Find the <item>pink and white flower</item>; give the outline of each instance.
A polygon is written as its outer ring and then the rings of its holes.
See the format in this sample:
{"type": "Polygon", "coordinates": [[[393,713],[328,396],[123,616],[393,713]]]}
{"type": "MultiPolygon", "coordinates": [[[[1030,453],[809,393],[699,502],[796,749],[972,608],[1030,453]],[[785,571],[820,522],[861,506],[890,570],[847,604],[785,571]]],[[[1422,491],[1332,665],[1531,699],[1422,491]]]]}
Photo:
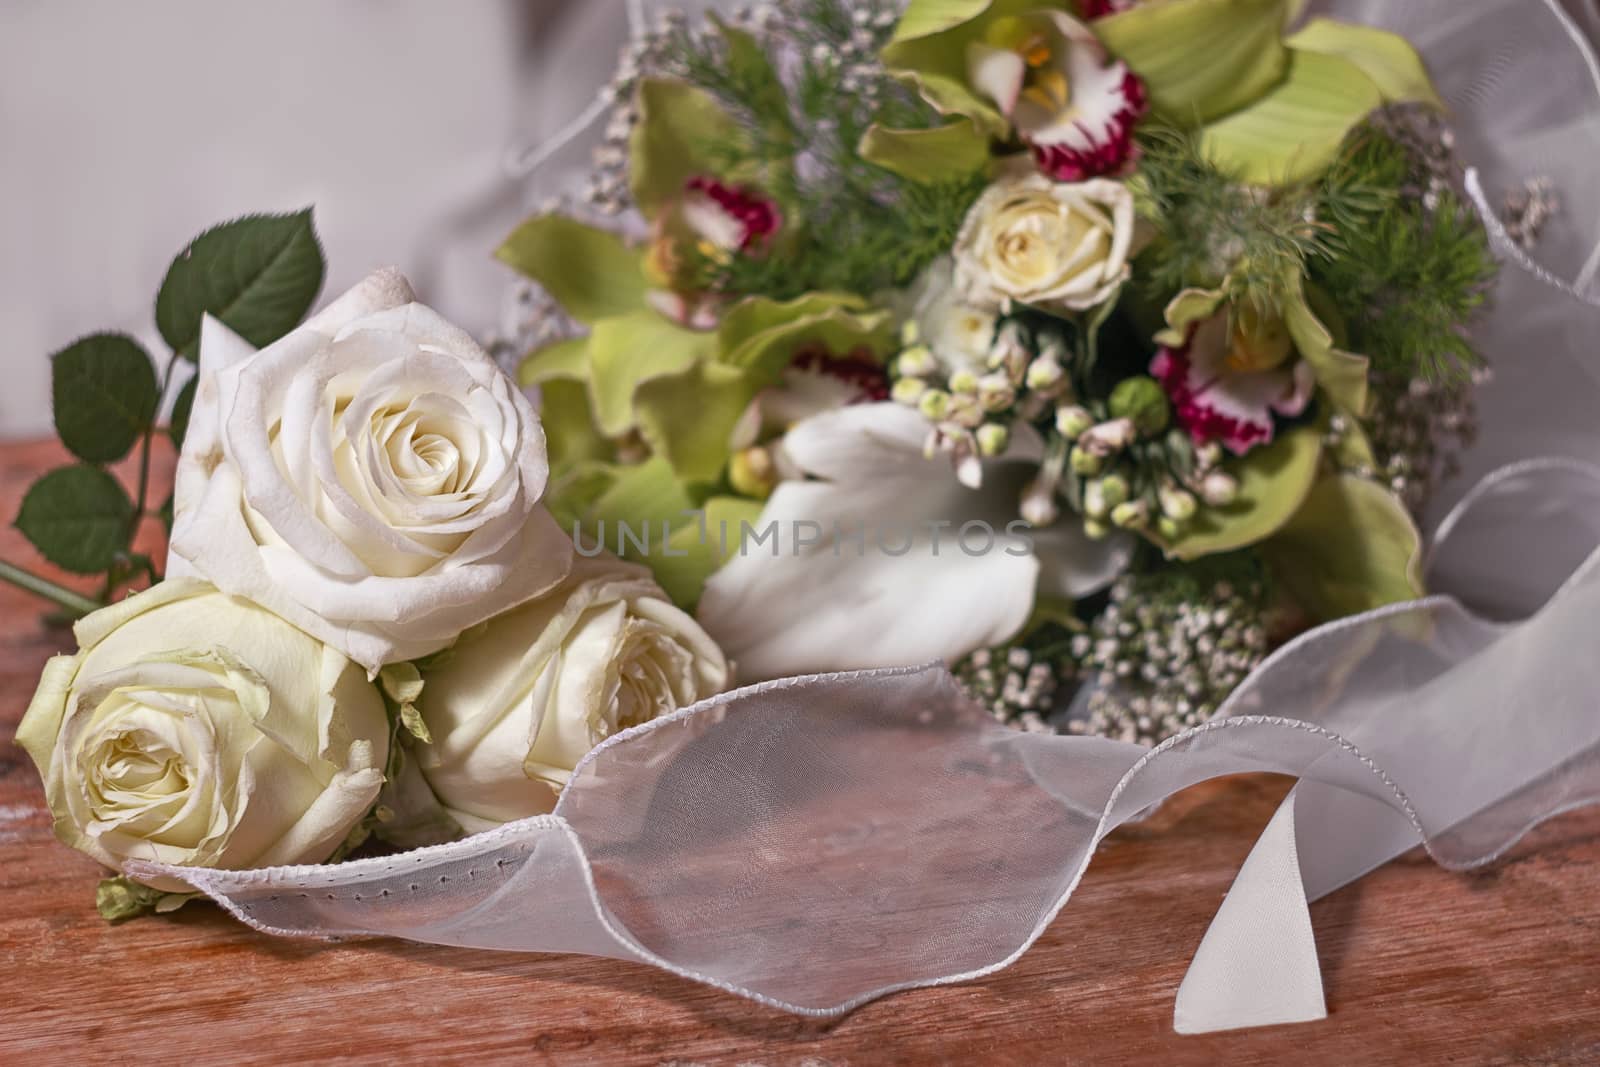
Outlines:
{"type": "Polygon", "coordinates": [[[1250,350],[1246,339],[1230,325],[1229,314],[1223,310],[1190,327],[1184,345],[1162,347],[1150,365],[1150,374],[1163,386],[1171,402],[1175,421],[1198,444],[1216,441],[1238,456],[1274,439],[1275,416],[1293,417],[1304,413],[1316,385],[1312,366],[1303,360],[1291,356],[1292,362],[1280,358],[1274,367],[1250,350]]]}
{"type": "Polygon", "coordinates": [[[748,188],[727,184],[708,176],[696,176],[687,181],[681,208],[682,216],[692,230],[719,253],[759,251],[777,232],[782,224],[781,214],[775,202],[748,188]]]}
{"type": "Polygon", "coordinates": [[[765,252],[784,222],[777,203],[754,190],[702,175],[692,177],[684,184],[683,194],[656,218],[653,237],[646,260],[646,269],[655,284],[647,299],[663,315],[696,329],[714,328],[721,302],[718,294],[698,290],[690,273],[691,253],[712,263],[725,263],[735,255],[759,255],[765,252]]]}
{"type": "Polygon", "coordinates": [[[999,19],[982,40],[968,47],[969,81],[996,104],[1029,148],[1041,172],[1060,182],[1078,182],[1092,177],[1127,173],[1138,157],[1132,129],[1149,106],[1143,82],[1121,61],[1111,61],[1095,35],[1081,22],[1059,11],[999,19]]]}

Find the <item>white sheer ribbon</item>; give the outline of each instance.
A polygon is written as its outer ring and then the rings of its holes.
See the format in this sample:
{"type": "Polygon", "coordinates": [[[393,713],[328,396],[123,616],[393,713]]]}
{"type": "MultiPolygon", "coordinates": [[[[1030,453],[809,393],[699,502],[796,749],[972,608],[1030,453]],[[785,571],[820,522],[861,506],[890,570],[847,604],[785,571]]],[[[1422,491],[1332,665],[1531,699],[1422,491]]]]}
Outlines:
{"type": "Polygon", "coordinates": [[[1179,991],[1175,1023],[1186,1032],[1316,1018],[1325,1012],[1306,905],[1420,842],[1448,868],[1488,863],[1537,822],[1600,798],[1600,669],[1591,623],[1600,616],[1600,368],[1594,357],[1600,209],[1589,172],[1600,155],[1600,99],[1593,58],[1557,6],[1519,0],[1351,1],[1324,7],[1404,31],[1423,48],[1456,114],[1481,206],[1533,174],[1553,177],[1568,206],[1534,267],[1511,255],[1480,338],[1498,372],[1484,396],[1486,432],[1475,459],[1478,480],[1439,525],[1429,567],[1435,597],[1324,626],[1281,649],[1235,693],[1218,719],[1149,751],[1115,741],[1020,734],[995,724],[936,666],[792,679],[728,693],[609,740],[583,762],[555,812],[440,847],[349,864],[239,872],[148,867],[196,886],[253,927],[284,935],[381,934],[479,948],[582,953],[642,961],[802,1015],[832,1016],[896,989],[976,979],[1016,960],[1065,904],[1104,835],[1181,788],[1223,774],[1276,770],[1301,780],[1244,865],[1179,991]]]}

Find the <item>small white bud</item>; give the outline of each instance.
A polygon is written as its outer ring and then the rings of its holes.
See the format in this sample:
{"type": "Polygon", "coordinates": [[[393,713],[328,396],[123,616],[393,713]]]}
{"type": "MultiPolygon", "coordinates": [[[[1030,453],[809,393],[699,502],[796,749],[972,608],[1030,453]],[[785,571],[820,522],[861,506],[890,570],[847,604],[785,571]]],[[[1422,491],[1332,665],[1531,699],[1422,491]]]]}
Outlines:
{"type": "Polygon", "coordinates": [[[988,412],[1000,411],[1010,407],[1015,400],[1015,390],[1009,378],[1002,373],[991,373],[980,378],[977,383],[980,405],[988,412]]]}
{"type": "Polygon", "coordinates": [[[976,432],[976,440],[980,454],[987,458],[993,458],[1003,453],[1009,445],[1010,430],[1003,424],[990,422],[982,425],[976,432]]]}
{"type": "Polygon", "coordinates": [[[891,398],[896,402],[910,406],[917,405],[929,386],[919,378],[911,377],[904,377],[895,382],[891,391],[891,398]]]}
{"type": "Polygon", "coordinates": [[[948,386],[951,393],[966,394],[976,394],[979,387],[979,381],[976,375],[967,369],[961,369],[952,374],[948,380],[948,386]]]}
{"type": "Polygon", "coordinates": [[[1057,408],[1055,422],[1057,432],[1068,440],[1075,440],[1094,425],[1093,415],[1086,409],[1077,405],[1067,405],[1057,408]]]}
{"type": "Polygon", "coordinates": [[[1233,503],[1237,498],[1239,486],[1236,478],[1222,471],[1212,471],[1205,476],[1200,487],[1201,496],[1209,506],[1220,507],[1233,503]]]}
{"type": "Polygon", "coordinates": [[[1041,477],[1030,483],[1023,493],[1020,504],[1020,516],[1033,527],[1047,527],[1059,517],[1059,508],[1055,501],[1055,484],[1051,481],[1041,477]]]}
{"type": "Polygon", "coordinates": [[[938,422],[945,418],[950,406],[950,395],[940,390],[930,389],[922,394],[918,402],[919,409],[923,415],[932,421],[938,422]]]}
{"type": "Polygon", "coordinates": [[[1060,364],[1052,359],[1041,357],[1033,361],[1028,367],[1025,381],[1028,388],[1037,391],[1047,391],[1058,385],[1066,375],[1060,364]]]}
{"type": "Polygon", "coordinates": [[[1119,527],[1127,529],[1136,529],[1141,528],[1148,524],[1150,516],[1149,504],[1143,500],[1124,502],[1113,509],[1111,516],[1112,523],[1119,527]]]}
{"type": "Polygon", "coordinates": [[[1194,516],[1198,506],[1195,497],[1187,491],[1174,485],[1165,485],[1157,492],[1163,515],[1178,523],[1186,522],[1194,516]]]}

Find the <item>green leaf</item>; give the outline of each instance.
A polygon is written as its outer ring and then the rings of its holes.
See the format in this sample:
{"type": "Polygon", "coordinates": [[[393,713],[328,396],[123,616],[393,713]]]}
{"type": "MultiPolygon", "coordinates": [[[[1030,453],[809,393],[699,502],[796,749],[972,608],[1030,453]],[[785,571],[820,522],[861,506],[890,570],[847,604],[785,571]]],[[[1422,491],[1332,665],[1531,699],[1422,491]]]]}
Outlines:
{"type": "Polygon", "coordinates": [[[518,367],[517,377],[519,384],[525,387],[535,386],[551,380],[585,381],[588,376],[588,337],[579,337],[554,342],[529,354],[518,367]]]}
{"type": "Polygon", "coordinates": [[[961,118],[945,125],[929,129],[892,129],[876,124],[869,127],[859,143],[858,154],[861,158],[911,181],[928,184],[958,181],[984,168],[989,160],[989,138],[971,118],[961,118]]]}
{"type": "Polygon", "coordinates": [[[1319,424],[1297,428],[1229,463],[1225,469],[1239,480],[1239,493],[1235,502],[1225,507],[1202,507],[1180,539],[1163,545],[1169,556],[1186,561],[1247,547],[1262,542],[1282,528],[1301,509],[1316,478],[1325,426],[1319,424]]]}
{"type": "Polygon", "coordinates": [[[1439,97],[1420,56],[1412,45],[1402,37],[1376,28],[1315,17],[1285,42],[1292,48],[1342,57],[1358,66],[1377,87],[1387,100],[1421,102],[1444,111],[1445,105],[1439,97]]]}
{"type": "Polygon", "coordinates": [[[620,236],[556,214],[531,218],[518,227],[495,252],[497,258],[541,284],[571,317],[586,323],[644,308],[646,285],[639,251],[628,248],[620,236]]]}
{"type": "Polygon", "coordinates": [[[1283,312],[1284,320],[1297,351],[1313,368],[1318,383],[1340,409],[1361,416],[1367,411],[1370,362],[1366,357],[1335,349],[1333,334],[1312,311],[1306,295],[1303,277],[1296,273],[1290,276],[1283,312]]]}
{"type": "Polygon", "coordinates": [[[718,327],[719,361],[755,372],[769,384],[787,367],[800,347],[816,344],[841,355],[863,346],[882,356],[893,342],[893,324],[887,312],[869,310],[865,302],[850,294],[813,292],[787,301],[776,301],[763,297],[749,297],[728,310],[718,327]]]}
{"type": "Polygon", "coordinates": [[[1203,129],[1200,150],[1220,168],[1256,185],[1289,185],[1314,179],[1334,161],[1347,134],[1385,100],[1377,86],[1355,63],[1339,56],[1292,50],[1287,76],[1278,86],[1252,104],[1203,129]]]}
{"type": "Polygon", "coordinates": [[[142,885],[123,875],[119,875],[101,880],[97,887],[95,899],[97,911],[105,921],[116,924],[151,913],[165,914],[176,910],[198,893],[169,893],[142,885]]]}
{"type": "Polygon", "coordinates": [[[541,396],[540,419],[545,433],[550,463],[554,469],[590,461],[612,461],[615,457],[615,447],[600,431],[595,421],[587,387],[583,382],[553,377],[539,386],[541,396]]]}
{"type": "Polygon", "coordinates": [[[1037,0],[911,0],[889,44],[883,49],[882,60],[889,69],[901,72],[927,102],[944,113],[962,115],[972,120],[985,136],[1005,137],[1009,132],[1009,123],[990,102],[978,96],[968,84],[968,45],[981,40],[991,25],[1000,19],[1035,13],[1045,6],[1037,0]]]}
{"type": "Polygon", "coordinates": [[[729,440],[739,419],[760,390],[777,383],[800,350],[815,345],[842,354],[864,347],[882,356],[892,344],[892,322],[886,313],[864,311],[860,299],[843,294],[813,293],[785,302],[752,296],[729,309],[718,327],[714,360],[692,362],[679,370],[637,385],[634,398],[635,415],[640,431],[656,453],[668,459],[680,477],[690,482],[710,482],[719,479],[729,458],[729,440]]]}
{"type": "Polygon", "coordinates": [[[1292,7],[1287,0],[1167,0],[1139,5],[1091,23],[1091,28],[1115,57],[1124,60],[1145,84],[1154,113],[1183,126],[1206,123],[1257,101],[1283,79],[1290,62],[1281,38],[1292,7]]]}
{"type": "Polygon", "coordinates": [[[1317,482],[1298,513],[1261,548],[1275,575],[1302,607],[1320,620],[1336,619],[1425,595],[1421,575],[1422,543],[1420,534],[1400,500],[1375,482],[1342,473],[1317,482]]]}
{"type": "Polygon", "coordinates": [[[730,456],[729,441],[739,419],[761,387],[757,376],[720,362],[699,361],[679,373],[642,383],[634,398],[640,432],[655,453],[671,464],[678,476],[689,482],[711,482],[719,479],[730,456]]]}
{"type": "Polygon", "coordinates": [[[181,449],[187,434],[198,381],[198,375],[190,379],[180,391],[174,403],[168,426],[168,433],[175,445],[181,449]]]}
{"type": "Polygon", "coordinates": [[[621,436],[637,425],[632,403],[638,385],[653,378],[682,371],[697,360],[715,353],[716,341],[713,334],[688,330],[649,310],[601,320],[595,324],[588,346],[590,373],[589,382],[596,420],[601,432],[610,437],[621,436]]]}
{"type": "Polygon", "coordinates": [[[122,334],[103,333],[87,336],[52,356],[52,395],[55,426],[62,441],[76,457],[91,463],[111,463],[124,457],[152,424],[160,398],[155,369],[143,348],[132,338],[122,334]]]}
{"type": "Polygon", "coordinates": [[[681,195],[686,182],[696,175],[717,173],[718,146],[742,143],[746,138],[733,119],[709,93],[678,79],[645,79],[638,92],[639,118],[630,142],[630,187],[637,205],[650,218],[681,195]]]}
{"type": "Polygon", "coordinates": [[[26,495],[15,525],[48,560],[68,571],[85,574],[101,573],[111,568],[119,553],[126,551],[134,512],[133,504],[119,482],[104,469],[80,464],[51,471],[35,482],[26,495]]]}
{"type": "Polygon", "coordinates": [[[189,359],[196,358],[202,317],[209,313],[257,348],[265,347],[294,328],[310,308],[324,280],[325,262],[312,221],[310,208],[294,214],[249,216],[221,224],[201,234],[171,263],[157,298],[156,317],[160,333],[175,352],[189,359]]]}
{"type": "Polygon", "coordinates": [[[669,541],[670,552],[658,553],[648,561],[656,580],[676,604],[688,611],[693,611],[706,580],[727,561],[719,531],[728,530],[727,542],[730,546],[737,545],[742,522],[757,525],[764,506],[762,502],[734,496],[711,497],[701,506],[705,524],[693,519],[674,531],[669,541]]]}
{"type": "Polygon", "coordinates": [[[910,0],[897,24],[890,45],[933,37],[969,23],[989,11],[991,0],[910,0]]]}

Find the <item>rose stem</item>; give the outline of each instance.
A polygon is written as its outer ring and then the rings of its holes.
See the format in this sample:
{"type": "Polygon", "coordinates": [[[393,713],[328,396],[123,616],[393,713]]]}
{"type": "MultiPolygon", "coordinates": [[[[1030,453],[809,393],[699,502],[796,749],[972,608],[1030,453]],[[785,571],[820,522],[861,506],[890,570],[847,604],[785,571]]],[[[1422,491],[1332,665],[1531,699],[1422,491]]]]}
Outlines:
{"type": "Polygon", "coordinates": [[[87,615],[104,606],[100,602],[5,561],[0,559],[0,579],[48,600],[75,616],[87,615]]]}

